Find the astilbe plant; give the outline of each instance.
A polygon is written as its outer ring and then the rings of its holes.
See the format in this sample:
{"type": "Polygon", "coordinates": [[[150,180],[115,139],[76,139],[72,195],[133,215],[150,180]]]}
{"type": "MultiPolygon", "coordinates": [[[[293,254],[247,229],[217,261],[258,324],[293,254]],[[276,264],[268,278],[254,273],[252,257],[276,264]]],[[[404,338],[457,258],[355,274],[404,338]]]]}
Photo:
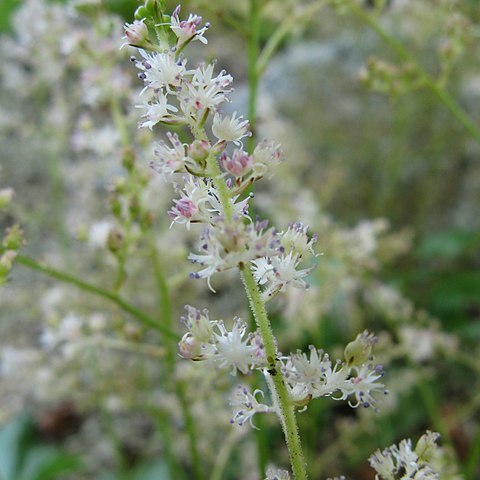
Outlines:
{"type": "MultiPolygon", "coordinates": [[[[180,20],[180,6],[170,15],[166,15],[164,2],[148,1],[137,10],[135,23],[126,25],[126,39],[128,44],[138,49],[140,57],[132,57],[144,86],[138,107],[142,113],[140,128],[152,129],[158,124],[187,127],[190,133],[189,141],[182,141],[178,133],[167,132],[167,141],[159,141],[155,147],[156,161],[151,165],[165,180],[173,184],[177,196],[169,213],[174,228],[179,224],[190,230],[195,223],[203,226],[197,252],[189,254],[189,259],[201,267],[190,276],[195,279],[206,279],[209,289],[215,292],[211,277],[226,270],[238,269],[255,319],[256,330],[248,332],[248,324],[236,316],[232,322],[211,319],[208,310],[187,306],[183,321],[188,330],[179,343],[179,354],[187,360],[208,362],[218,368],[245,375],[258,371],[264,376],[270,392],[270,404],[265,404],[266,393],[240,386],[231,402],[235,408],[232,423],[254,425],[253,416],[259,413],[276,413],[283,429],[295,479],[307,479],[307,470],[302,451],[296,418],[296,410],[305,408],[313,398],[328,396],[338,400],[347,400],[351,407],[376,405],[375,395],[387,393],[380,380],[383,375],[382,366],[375,363],[372,350],[377,338],[366,331],[346,346],[343,360],[332,361],[324,351],[311,345],[309,354],[300,350],[287,356],[279,352],[266,309],[266,302],[290,287],[307,288],[306,278],[314,267],[305,264],[308,257],[314,257],[315,236],[309,236],[307,226],[293,221],[283,232],[269,226],[267,221],[252,217],[249,191],[252,184],[269,174],[280,160],[280,147],[273,142],[260,141],[250,154],[243,148],[243,140],[251,135],[248,122],[236,114],[226,116],[221,109],[231,93],[232,78],[225,70],[218,71],[214,63],[191,67],[184,52],[189,43],[195,41],[207,43],[205,36],[208,27],[198,15],[190,14],[186,20],[180,20]]],[[[268,478],[284,478],[288,474],[271,472],[268,478]]]]}

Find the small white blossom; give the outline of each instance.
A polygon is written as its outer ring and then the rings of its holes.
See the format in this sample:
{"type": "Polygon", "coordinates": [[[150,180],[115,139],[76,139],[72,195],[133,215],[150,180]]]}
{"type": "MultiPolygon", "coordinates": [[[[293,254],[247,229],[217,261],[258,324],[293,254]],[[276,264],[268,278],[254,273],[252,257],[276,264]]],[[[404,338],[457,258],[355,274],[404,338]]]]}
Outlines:
{"type": "Polygon", "coordinates": [[[248,421],[251,427],[255,429],[259,429],[253,424],[253,418],[256,413],[266,413],[275,412],[274,408],[258,402],[257,397],[259,394],[263,399],[264,395],[262,390],[257,389],[252,393],[245,387],[239,384],[230,400],[229,404],[235,408],[233,417],[231,421],[232,424],[236,423],[240,426],[242,426],[248,421]]]}
{"type": "Polygon", "coordinates": [[[237,317],[235,317],[232,331],[228,331],[222,321],[218,321],[215,325],[219,333],[214,333],[216,349],[215,354],[211,357],[221,369],[231,368],[231,374],[236,375],[237,370],[246,375],[257,363],[257,357],[256,355],[257,347],[250,344],[250,336],[244,339],[247,329],[247,324],[237,317]]]}
{"type": "Polygon", "coordinates": [[[349,400],[349,405],[353,408],[360,406],[368,407],[376,404],[373,394],[379,392],[387,395],[388,392],[382,383],[377,382],[384,374],[382,366],[378,365],[374,366],[370,364],[365,364],[360,367],[361,368],[355,367],[351,370],[356,373],[346,380],[342,389],[343,394],[341,398],[346,399],[353,396],[354,400],[349,400]]]}
{"type": "Polygon", "coordinates": [[[253,154],[254,163],[253,168],[253,173],[256,178],[262,177],[280,162],[281,154],[281,147],[273,142],[261,141],[255,148],[253,154]]]}
{"type": "Polygon", "coordinates": [[[170,112],[177,112],[177,108],[175,106],[168,104],[168,100],[166,95],[163,95],[161,91],[158,95],[152,96],[141,104],[135,106],[146,111],[141,117],[146,119],[139,127],[153,129],[151,128],[160,122],[168,122],[173,118],[170,112]]]}
{"type": "MultiPolygon", "coordinates": [[[[243,120],[242,117],[238,117],[235,111],[232,116],[222,116],[217,112],[214,116],[213,120],[212,131],[216,138],[222,141],[235,143],[237,146],[241,145],[240,140],[245,137],[252,135],[248,130],[249,120],[243,120]]],[[[253,164],[253,158],[249,162],[253,164]]]]}
{"type": "Polygon", "coordinates": [[[204,36],[209,27],[207,23],[204,27],[197,29],[203,18],[197,15],[190,14],[187,20],[179,20],[180,4],[174,11],[171,17],[171,23],[170,27],[178,39],[177,44],[177,48],[179,48],[192,40],[197,40],[207,45],[208,41],[204,36]]]}
{"type": "Polygon", "coordinates": [[[168,51],[163,53],[154,52],[150,54],[143,50],[139,50],[144,60],[136,62],[136,66],[143,72],[138,76],[144,80],[146,87],[155,90],[166,88],[167,93],[174,93],[173,88],[177,88],[181,86],[183,78],[188,72],[186,70],[187,59],[176,59],[173,52],[168,51]]]}
{"type": "Polygon", "coordinates": [[[231,90],[229,87],[233,79],[222,70],[215,78],[213,75],[214,67],[213,63],[206,66],[204,64],[196,69],[190,82],[186,83],[186,88],[179,94],[180,106],[183,112],[187,115],[195,118],[203,113],[206,109],[214,110],[222,103],[227,100],[231,90]]]}
{"type": "Polygon", "coordinates": [[[267,476],[264,480],[290,480],[290,476],[288,471],[278,469],[271,467],[266,472],[267,476]]]}

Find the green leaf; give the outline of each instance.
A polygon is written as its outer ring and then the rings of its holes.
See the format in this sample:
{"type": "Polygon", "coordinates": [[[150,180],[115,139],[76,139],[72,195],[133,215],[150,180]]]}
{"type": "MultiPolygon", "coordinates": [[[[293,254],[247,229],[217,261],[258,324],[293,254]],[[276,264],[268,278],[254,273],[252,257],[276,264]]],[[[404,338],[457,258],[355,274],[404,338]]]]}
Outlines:
{"type": "Polygon", "coordinates": [[[27,415],[20,415],[4,426],[0,431],[0,480],[18,480],[19,476],[19,470],[26,456],[28,450],[34,440],[34,427],[31,417],[27,415]]]}
{"type": "Polygon", "coordinates": [[[53,446],[43,445],[38,442],[34,423],[30,415],[19,415],[3,427],[0,431],[0,480],[54,480],[61,473],[78,471],[84,467],[78,457],[72,456],[53,446]]]}
{"type": "Polygon", "coordinates": [[[82,465],[78,458],[72,456],[64,453],[60,450],[51,446],[38,445],[30,449],[27,456],[18,480],[51,480],[57,478],[58,474],[77,471],[81,469],[82,465]]]}

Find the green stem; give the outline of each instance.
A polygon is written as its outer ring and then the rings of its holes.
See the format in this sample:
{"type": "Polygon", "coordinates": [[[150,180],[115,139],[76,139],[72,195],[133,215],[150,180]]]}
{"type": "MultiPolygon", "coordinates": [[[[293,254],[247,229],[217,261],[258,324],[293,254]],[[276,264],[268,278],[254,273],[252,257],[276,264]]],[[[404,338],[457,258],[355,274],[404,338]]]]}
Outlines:
{"type": "Polygon", "coordinates": [[[232,218],[234,212],[230,194],[227,186],[224,179],[215,155],[210,154],[207,158],[207,167],[210,175],[213,180],[215,187],[220,199],[224,212],[226,219],[229,220],[232,218]]]}
{"type": "Polygon", "coordinates": [[[475,124],[458,103],[448,92],[439,85],[417,61],[411,53],[398,41],[384,30],[375,18],[370,15],[362,8],[352,2],[349,2],[349,8],[351,12],[370,27],[374,31],[378,34],[387,45],[395,51],[400,58],[411,63],[418,73],[422,82],[445,106],[452,114],[477,141],[480,141],[480,128],[475,124]]]}
{"type": "Polygon", "coordinates": [[[241,275],[249,301],[252,310],[263,342],[266,356],[271,365],[275,373],[270,376],[272,391],[272,395],[278,403],[280,417],[290,457],[293,475],[296,480],[303,480],[307,479],[306,466],[302,450],[294,408],[290,400],[288,391],[280,368],[278,368],[277,351],[275,340],[260,291],[250,268],[245,266],[241,268],[241,275]]]}
{"type": "Polygon", "coordinates": [[[178,340],[177,336],[174,332],[160,324],[159,322],[131,304],[115,293],[84,281],[70,274],[35,261],[23,255],[17,255],[15,262],[29,269],[37,271],[57,280],[73,285],[82,290],[102,298],[107,299],[114,303],[123,310],[131,315],[146,326],[156,330],[163,335],[166,339],[173,340],[178,340]]]}

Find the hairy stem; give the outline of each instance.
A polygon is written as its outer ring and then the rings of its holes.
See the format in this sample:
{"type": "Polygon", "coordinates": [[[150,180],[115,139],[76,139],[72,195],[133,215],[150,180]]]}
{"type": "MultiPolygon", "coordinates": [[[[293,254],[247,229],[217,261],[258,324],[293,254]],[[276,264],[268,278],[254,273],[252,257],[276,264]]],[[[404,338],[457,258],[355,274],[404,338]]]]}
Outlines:
{"type": "Polygon", "coordinates": [[[294,408],[290,400],[288,391],[280,368],[278,368],[277,351],[275,340],[263,301],[257,284],[249,267],[242,267],[241,274],[249,301],[252,310],[263,342],[266,356],[271,368],[270,384],[272,391],[272,395],[278,403],[280,417],[290,457],[293,475],[296,480],[303,480],[307,479],[306,466],[302,450],[294,408]]]}

